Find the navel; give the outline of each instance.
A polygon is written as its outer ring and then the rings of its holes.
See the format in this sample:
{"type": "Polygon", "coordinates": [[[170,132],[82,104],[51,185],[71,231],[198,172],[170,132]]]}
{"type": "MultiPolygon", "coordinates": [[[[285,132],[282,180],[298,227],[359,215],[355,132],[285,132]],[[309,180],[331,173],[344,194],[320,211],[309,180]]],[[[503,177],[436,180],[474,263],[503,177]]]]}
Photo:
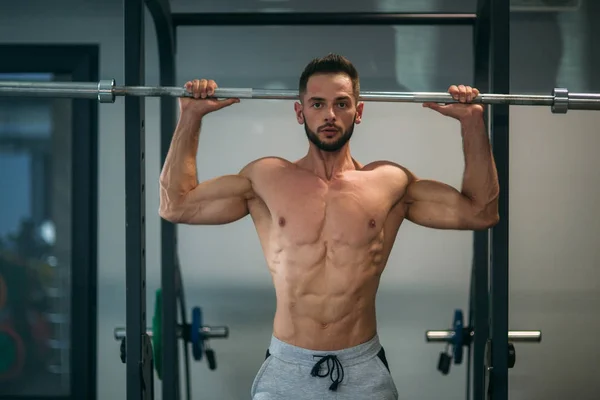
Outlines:
{"type": "Polygon", "coordinates": [[[279,226],[281,227],[285,226],[286,222],[285,218],[281,217],[280,217],[278,221],[279,226]]]}
{"type": "Polygon", "coordinates": [[[372,228],[375,228],[376,226],[376,221],[373,219],[372,218],[369,222],[369,226],[372,228]]]}

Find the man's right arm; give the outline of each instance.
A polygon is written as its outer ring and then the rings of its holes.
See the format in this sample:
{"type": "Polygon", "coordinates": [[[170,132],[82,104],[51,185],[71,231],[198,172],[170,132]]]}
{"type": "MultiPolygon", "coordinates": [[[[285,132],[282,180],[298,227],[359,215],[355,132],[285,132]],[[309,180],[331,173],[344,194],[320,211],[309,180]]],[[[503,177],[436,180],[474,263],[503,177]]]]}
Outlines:
{"type": "Polygon", "coordinates": [[[170,147],[160,177],[160,201],[159,216],[173,223],[214,225],[230,223],[240,219],[248,214],[248,208],[247,201],[253,197],[252,185],[248,176],[251,166],[246,167],[238,175],[226,175],[198,183],[196,165],[196,157],[202,118],[198,117],[195,113],[182,111],[177,127],[174,133],[170,147]]]}

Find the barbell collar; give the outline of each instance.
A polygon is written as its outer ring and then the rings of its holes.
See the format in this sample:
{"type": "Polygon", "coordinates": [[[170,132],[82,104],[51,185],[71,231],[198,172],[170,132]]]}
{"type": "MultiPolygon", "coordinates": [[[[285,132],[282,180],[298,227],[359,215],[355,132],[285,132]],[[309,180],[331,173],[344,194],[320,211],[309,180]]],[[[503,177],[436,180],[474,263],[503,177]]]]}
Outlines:
{"type": "MultiPolygon", "coordinates": [[[[508,336],[508,340],[512,342],[530,342],[537,343],[541,342],[542,338],[542,331],[533,330],[531,331],[509,331],[508,336]]],[[[451,330],[445,330],[435,331],[431,330],[426,332],[426,342],[451,342],[454,337],[455,332],[451,330]]]]}
{"type": "Polygon", "coordinates": [[[559,114],[564,114],[568,112],[569,106],[569,91],[564,88],[555,88],[553,91],[554,101],[551,107],[552,113],[559,114]]]}
{"type": "Polygon", "coordinates": [[[111,80],[103,80],[99,81],[98,86],[98,94],[97,98],[100,103],[114,103],[115,99],[115,93],[114,95],[115,85],[115,80],[113,79],[111,80]]]}

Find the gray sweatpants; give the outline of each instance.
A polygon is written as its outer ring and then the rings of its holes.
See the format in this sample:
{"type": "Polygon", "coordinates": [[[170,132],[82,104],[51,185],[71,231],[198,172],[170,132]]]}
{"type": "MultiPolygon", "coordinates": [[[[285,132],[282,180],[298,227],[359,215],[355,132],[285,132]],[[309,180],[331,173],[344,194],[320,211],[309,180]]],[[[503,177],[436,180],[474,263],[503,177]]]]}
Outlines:
{"type": "Polygon", "coordinates": [[[267,355],[254,380],[251,390],[252,400],[260,400],[290,399],[297,400],[335,399],[342,400],[358,399],[381,400],[398,400],[398,393],[392,377],[390,373],[384,351],[377,335],[367,342],[347,349],[335,351],[312,351],[288,344],[272,337],[267,355]]]}

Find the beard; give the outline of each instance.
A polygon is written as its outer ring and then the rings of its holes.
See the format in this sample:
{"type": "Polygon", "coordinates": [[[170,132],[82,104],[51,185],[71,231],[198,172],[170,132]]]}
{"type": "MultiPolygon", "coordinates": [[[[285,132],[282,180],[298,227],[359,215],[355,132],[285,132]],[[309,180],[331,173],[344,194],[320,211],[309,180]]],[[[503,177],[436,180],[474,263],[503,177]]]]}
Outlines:
{"type": "Polygon", "coordinates": [[[323,151],[330,152],[335,152],[339,150],[349,141],[353,134],[355,123],[353,122],[351,126],[347,130],[343,132],[341,136],[332,142],[325,142],[319,138],[318,131],[325,128],[329,128],[333,127],[339,131],[342,130],[336,126],[332,124],[328,124],[321,126],[317,128],[317,132],[310,130],[305,121],[304,127],[307,138],[319,149],[323,151]]]}

